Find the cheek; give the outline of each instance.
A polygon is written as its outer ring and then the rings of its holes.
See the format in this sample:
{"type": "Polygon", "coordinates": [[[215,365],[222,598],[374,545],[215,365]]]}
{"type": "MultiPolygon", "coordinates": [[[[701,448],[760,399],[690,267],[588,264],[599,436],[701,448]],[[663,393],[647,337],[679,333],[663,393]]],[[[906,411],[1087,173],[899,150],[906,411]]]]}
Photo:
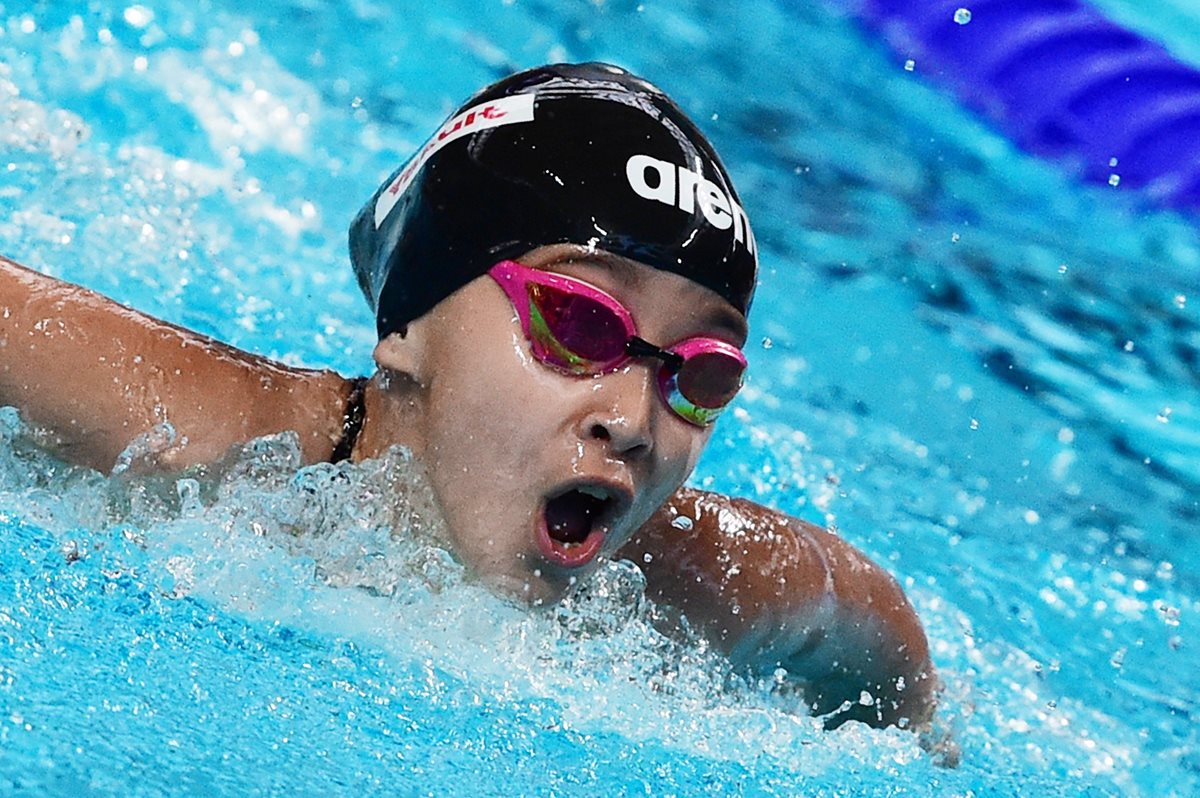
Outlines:
{"type": "Polygon", "coordinates": [[[689,475],[695,467],[704,449],[707,445],[714,429],[710,426],[701,430],[698,428],[690,434],[690,440],[688,448],[687,464],[687,474],[689,475]]]}
{"type": "Polygon", "coordinates": [[[671,427],[669,433],[661,437],[657,445],[659,458],[656,485],[652,493],[656,503],[655,508],[682,486],[694,469],[706,444],[711,436],[711,428],[703,429],[683,425],[674,418],[667,420],[671,427]]]}
{"type": "Polygon", "coordinates": [[[713,427],[698,427],[682,421],[675,416],[669,419],[674,437],[675,451],[687,474],[691,473],[698,461],[713,432],[713,427]]]}
{"type": "Polygon", "coordinates": [[[494,480],[544,447],[547,420],[544,411],[549,407],[547,387],[541,383],[540,364],[530,364],[511,334],[505,333],[486,341],[454,342],[436,352],[439,366],[425,393],[428,454],[435,466],[449,468],[459,473],[469,470],[473,474],[490,467],[487,477],[494,480]]]}

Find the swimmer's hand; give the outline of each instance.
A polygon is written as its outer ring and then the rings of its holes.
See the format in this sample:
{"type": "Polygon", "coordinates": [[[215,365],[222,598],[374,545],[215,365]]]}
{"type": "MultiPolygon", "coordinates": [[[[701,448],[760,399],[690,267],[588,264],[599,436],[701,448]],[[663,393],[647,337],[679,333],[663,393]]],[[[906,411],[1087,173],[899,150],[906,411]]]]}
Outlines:
{"type": "Polygon", "coordinates": [[[885,571],[833,533],[749,501],[683,488],[639,531],[621,553],[640,564],[646,574],[649,595],[682,611],[691,623],[704,630],[734,663],[768,674],[784,668],[787,682],[800,685],[806,705],[832,728],[854,719],[878,727],[894,725],[926,733],[932,717],[937,680],[921,624],[897,582],[885,571]]]}

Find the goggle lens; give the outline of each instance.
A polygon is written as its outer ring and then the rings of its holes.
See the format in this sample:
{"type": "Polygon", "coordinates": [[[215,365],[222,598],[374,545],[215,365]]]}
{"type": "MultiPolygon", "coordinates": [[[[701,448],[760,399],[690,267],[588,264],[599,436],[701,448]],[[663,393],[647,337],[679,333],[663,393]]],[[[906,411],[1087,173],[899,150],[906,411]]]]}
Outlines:
{"type": "Polygon", "coordinates": [[[746,365],[745,357],[735,346],[712,339],[696,338],[684,341],[673,347],[671,352],[681,358],[682,362],[677,369],[668,369],[665,364],[659,375],[659,387],[661,395],[674,412],[685,420],[698,426],[707,426],[713,423],[740,389],[746,365]]]}
{"type": "Polygon", "coordinates": [[[697,407],[708,409],[722,408],[730,403],[740,389],[745,365],[729,355],[716,352],[708,352],[687,357],[676,375],[676,383],[679,393],[697,407]]]}
{"type": "Polygon", "coordinates": [[[528,282],[527,288],[530,304],[531,339],[543,351],[534,353],[546,362],[575,374],[591,373],[605,370],[623,359],[625,342],[630,334],[625,321],[610,308],[595,299],[552,286],[528,282]]]}

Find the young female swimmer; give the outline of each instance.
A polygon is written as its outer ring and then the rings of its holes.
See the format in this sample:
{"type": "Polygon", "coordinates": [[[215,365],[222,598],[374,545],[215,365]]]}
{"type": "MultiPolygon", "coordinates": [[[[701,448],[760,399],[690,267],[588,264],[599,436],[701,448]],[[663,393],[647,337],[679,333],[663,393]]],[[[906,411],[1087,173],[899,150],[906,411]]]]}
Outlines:
{"type": "Polygon", "coordinates": [[[62,457],[108,471],[130,440],[168,422],[177,435],[153,465],[167,470],[215,460],[237,443],[286,430],[297,432],[306,461],[366,460],[402,444],[422,463],[450,534],[452,551],[484,582],[528,602],[553,601],[602,557],[628,557],[644,568],[651,597],[677,607],[737,663],[771,670],[782,665],[805,686],[805,699],[834,726],[850,719],[920,728],[929,724],[936,680],[922,626],[892,577],[834,534],[756,504],[683,487],[718,416],[741,386],[746,322],[758,266],[754,236],[725,170],[705,137],[659,89],[613,66],[587,64],[543,67],[508,77],[471,98],[371,199],[352,223],[349,247],[359,282],[378,319],[377,372],[369,379],[287,367],[155,319],[0,258],[0,399],[49,432],[62,457]]]}

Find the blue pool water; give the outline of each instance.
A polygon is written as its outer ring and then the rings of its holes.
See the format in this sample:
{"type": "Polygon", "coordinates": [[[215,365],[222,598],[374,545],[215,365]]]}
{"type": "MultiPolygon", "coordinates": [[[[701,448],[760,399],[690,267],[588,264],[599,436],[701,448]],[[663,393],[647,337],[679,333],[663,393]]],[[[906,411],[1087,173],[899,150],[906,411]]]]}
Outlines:
{"type": "MultiPolygon", "coordinates": [[[[416,478],[401,457],[360,467],[300,468],[289,438],[258,441],[215,474],[144,480],[71,468],[45,456],[12,410],[0,419],[0,795],[700,795],[1193,795],[1200,791],[1196,617],[1200,606],[1200,378],[1200,245],[1195,220],[1156,211],[1123,190],[1082,189],[1055,166],[1030,159],[940,95],[837,10],[814,3],[666,1],[335,3],[148,0],[140,4],[0,2],[0,252],[149,312],[285,361],[361,374],[368,369],[374,327],[347,265],[343,231],[367,195],[470,91],[515,68],[549,60],[612,59],[652,78],[675,96],[717,141],[754,221],[765,267],[752,323],[752,380],[697,469],[696,484],[755,498],[838,529],[900,578],[922,617],[947,690],[936,721],[963,749],[960,768],[940,768],[908,733],[849,725],[830,733],[703,647],[663,638],[631,564],[614,564],[567,605],[530,615],[473,586],[427,533],[416,478]]],[[[1200,63],[1182,31],[1200,29],[1200,17],[1176,0],[1154,17],[1132,0],[1102,0],[1103,9],[1200,63]]]]}

